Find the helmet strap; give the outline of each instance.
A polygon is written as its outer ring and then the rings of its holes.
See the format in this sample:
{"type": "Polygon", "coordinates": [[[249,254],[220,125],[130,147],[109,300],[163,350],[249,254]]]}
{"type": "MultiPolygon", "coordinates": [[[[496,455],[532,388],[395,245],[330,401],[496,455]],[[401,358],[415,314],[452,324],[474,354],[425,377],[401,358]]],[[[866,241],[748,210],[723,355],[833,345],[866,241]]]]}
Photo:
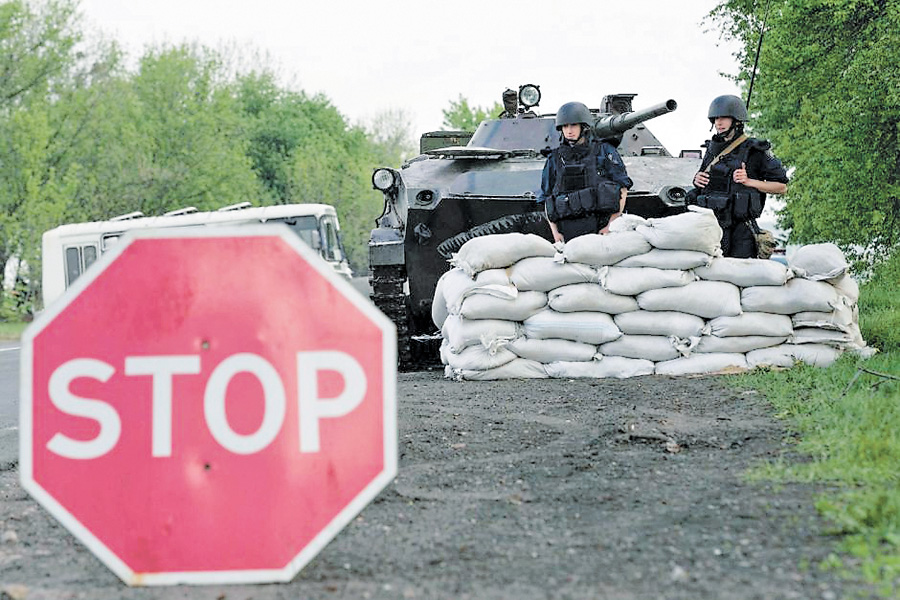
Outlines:
{"type": "Polygon", "coordinates": [[[580,129],[579,137],[573,140],[567,139],[564,135],[560,127],[560,144],[566,144],[572,146],[579,144],[583,140],[588,141],[588,135],[590,128],[583,123],[579,123],[580,129]]]}
{"type": "Polygon", "coordinates": [[[732,123],[728,130],[722,133],[718,133],[712,136],[713,141],[718,142],[723,142],[730,138],[733,132],[739,135],[743,132],[743,123],[740,121],[732,117],[732,123]]]}

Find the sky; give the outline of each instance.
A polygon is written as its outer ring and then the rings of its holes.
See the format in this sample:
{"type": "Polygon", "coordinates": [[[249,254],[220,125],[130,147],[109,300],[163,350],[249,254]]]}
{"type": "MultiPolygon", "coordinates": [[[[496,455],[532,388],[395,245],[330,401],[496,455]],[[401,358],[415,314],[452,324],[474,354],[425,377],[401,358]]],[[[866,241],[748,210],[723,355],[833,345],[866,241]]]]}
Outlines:
{"type": "Polygon", "coordinates": [[[367,124],[384,111],[401,110],[410,118],[413,134],[442,129],[443,111],[462,95],[471,106],[488,107],[501,100],[502,91],[528,83],[539,85],[543,96],[537,112],[553,113],[566,101],[580,101],[595,109],[607,94],[636,92],[635,110],[674,98],[678,109],[647,124],[671,153],[698,147],[711,134],[706,114],[711,100],[721,94],[741,94],[737,86],[719,73],[736,74],[735,45],[726,43],[702,19],[718,3],[713,0],[635,0],[615,3],[598,0],[570,0],[564,3],[530,0],[506,2],[466,0],[390,0],[384,1],[326,0],[81,0],[80,5],[87,25],[118,41],[134,59],[149,45],[198,42],[216,49],[227,45],[267,55],[285,87],[327,97],[351,124],[367,124]]]}

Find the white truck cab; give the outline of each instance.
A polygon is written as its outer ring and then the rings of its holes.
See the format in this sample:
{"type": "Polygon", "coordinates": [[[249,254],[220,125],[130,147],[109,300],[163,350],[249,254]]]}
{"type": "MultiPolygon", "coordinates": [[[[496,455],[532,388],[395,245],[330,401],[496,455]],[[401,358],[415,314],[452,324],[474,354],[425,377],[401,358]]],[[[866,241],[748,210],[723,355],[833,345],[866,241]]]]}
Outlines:
{"type": "Polygon", "coordinates": [[[62,294],[100,255],[111,248],[122,235],[134,229],[274,223],[282,223],[286,225],[321,256],[338,273],[350,279],[352,274],[341,240],[339,223],[335,209],[331,205],[311,203],[254,207],[246,202],[210,211],[199,211],[192,207],[172,211],[163,215],[149,217],[137,212],[121,215],[110,220],[62,225],[44,233],[42,237],[42,279],[43,303],[46,307],[62,294]]]}

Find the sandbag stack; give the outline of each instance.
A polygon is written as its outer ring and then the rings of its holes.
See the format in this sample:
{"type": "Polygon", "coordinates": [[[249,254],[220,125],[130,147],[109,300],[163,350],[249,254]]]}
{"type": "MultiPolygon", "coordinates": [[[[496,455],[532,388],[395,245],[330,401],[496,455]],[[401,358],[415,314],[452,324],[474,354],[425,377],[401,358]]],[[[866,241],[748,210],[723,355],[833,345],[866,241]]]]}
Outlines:
{"type": "Polygon", "coordinates": [[[652,374],[679,375],[739,371],[761,366],[792,367],[797,361],[827,367],[845,350],[863,351],[865,344],[859,332],[857,304],[859,290],[841,250],[832,244],[805,245],[794,253],[788,266],[773,260],[724,258],[720,248],[721,230],[711,210],[695,207],[686,213],[654,220],[626,214],[613,222],[608,235],[586,235],[556,246],[537,235],[514,233],[478,237],[468,241],[450,261],[453,267],[438,280],[431,316],[442,333],[441,357],[448,377],[472,380],[561,377],[623,378],[652,374]]]}

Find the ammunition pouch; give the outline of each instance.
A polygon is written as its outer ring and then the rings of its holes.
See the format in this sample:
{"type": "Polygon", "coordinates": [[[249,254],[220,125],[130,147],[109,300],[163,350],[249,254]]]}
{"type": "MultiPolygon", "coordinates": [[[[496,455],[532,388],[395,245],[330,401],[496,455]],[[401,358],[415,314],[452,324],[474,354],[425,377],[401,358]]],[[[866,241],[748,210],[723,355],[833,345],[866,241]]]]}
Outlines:
{"type": "Polygon", "coordinates": [[[721,227],[729,227],[732,223],[732,203],[729,195],[721,193],[711,193],[707,194],[701,194],[697,196],[697,205],[701,207],[708,208],[714,211],[716,217],[721,227]]]}
{"type": "Polygon", "coordinates": [[[609,180],[601,180],[596,188],[597,195],[596,212],[607,214],[617,213],[620,209],[621,187],[619,184],[609,180]]]}
{"type": "Polygon", "coordinates": [[[547,214],[550,221],[555,222],[565,219],[572,219],[582,217],[587,214],[585,207],[585,202],[591,202],[590,197],[591,189],[582,189],[547,198],[547,214]]]}
{"type": "Polygon", "coordinates": [[[757,218],[761,216],[763,208],[761,193],[751,187],[734,192],[734,198],[733,215],[736,221],[744,221],[757,218]]]}
{"type": "Polygon", "coordinates": [[[686,193],[685,201],[687,205],[697,205],[698,203],[699,192],[698,188],[694,187],[686,193]]]}
{"type": "Polygon", "coordinates": [[[608,214],[619,212],[621,185],[611,181],[602,181],[596,186],[567,192],[547,198],[547,214],[549,219],[554,222],[565,219],[581,218],[589,214],[608,214]]]}

